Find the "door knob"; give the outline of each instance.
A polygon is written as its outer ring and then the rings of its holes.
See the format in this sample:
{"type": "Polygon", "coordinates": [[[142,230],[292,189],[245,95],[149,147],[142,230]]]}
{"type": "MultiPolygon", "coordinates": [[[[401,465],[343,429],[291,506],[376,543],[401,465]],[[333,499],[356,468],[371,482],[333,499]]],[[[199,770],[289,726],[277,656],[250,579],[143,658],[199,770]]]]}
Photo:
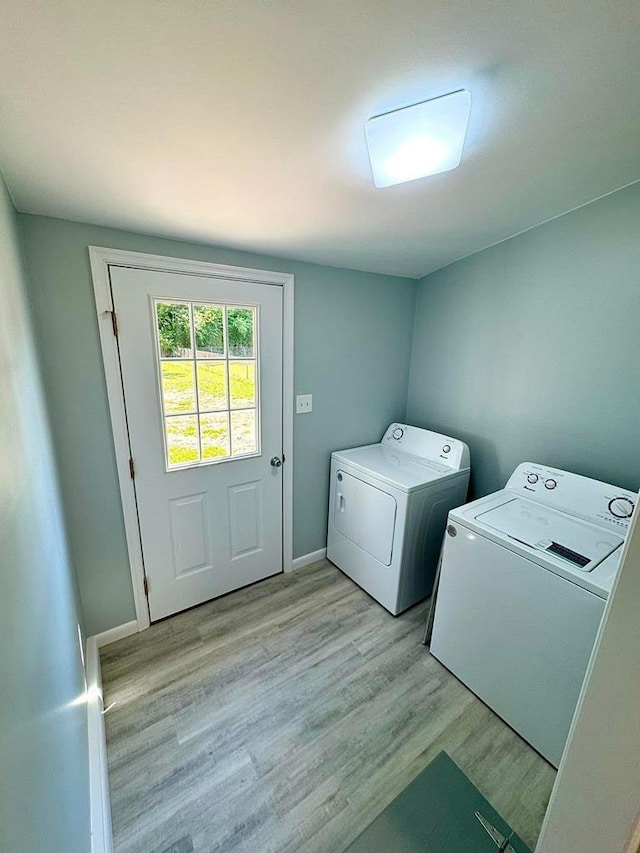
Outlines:
{"type": "Polygon", "coordinates": [[[275,456],[271,458],[270,462],[271,466],[275,467],[279,467],[283,464],[280,458],[276,456],[275,456]]]}

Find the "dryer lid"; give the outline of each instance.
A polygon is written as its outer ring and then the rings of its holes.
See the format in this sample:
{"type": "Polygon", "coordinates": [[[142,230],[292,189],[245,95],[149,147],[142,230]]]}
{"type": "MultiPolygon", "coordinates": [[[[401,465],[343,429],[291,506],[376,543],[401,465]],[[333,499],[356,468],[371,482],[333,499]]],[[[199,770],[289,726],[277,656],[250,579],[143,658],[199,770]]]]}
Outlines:
{"type": "Polygon", "coordinates": [[[537,503],[520,498],[514,498],[475,516],[477,520],[510,538],[571,565],[575,569],[587,572],[592,570],[623,543],[623,539],[600,528],[579,520],[568,514],[537,503]]]}
{"type": "Polygon", "coordinates": [[[377,478],[391,486],[407,492],[413,491],[435,481],[458,473],[448,466],[379,444],[375,444],[349,450],[333,452],[333,457],[341,462],[355,467],[364,473],[377,478]]]}

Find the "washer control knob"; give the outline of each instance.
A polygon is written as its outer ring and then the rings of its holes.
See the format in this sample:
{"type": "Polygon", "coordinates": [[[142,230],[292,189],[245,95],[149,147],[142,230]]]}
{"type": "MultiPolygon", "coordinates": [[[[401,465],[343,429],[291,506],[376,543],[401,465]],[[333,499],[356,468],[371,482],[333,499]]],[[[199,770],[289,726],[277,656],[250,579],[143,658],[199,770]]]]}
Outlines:
{"type": "Polygon", "coordinates": [[[544,483],[546,489],[547,489],[551,490],[556,488],[557,484],[557,482],[553,479],[546,479],[544,483]]]}
{"type": "Polygon", "coordinates": [[[451,449],[451,447],[449,444],[445,444],[442,449],[442,452],[445,453],[449,453],[451,449]]]}
{"type": "Polygon", "coordinates": [[[392,431],[392,436],[395,440],[399,441],[404,435],[404,429],[398,426],[392,431]]]}
{"type": "Polygon", "coordinates": [[[534,484],[538,482],[539,478],[537,474],[533,473],[531,473],[527,475],[527,480],[530,484],[534,484]]]}
{"type": "Polygon", "coordinates": [[[630,518],[634,510],[634,504],[632,500],[626,497],[616,497],[609,502],[608,507],[611,514],[617,518],[624,518],[622,519],[630,518]]]}

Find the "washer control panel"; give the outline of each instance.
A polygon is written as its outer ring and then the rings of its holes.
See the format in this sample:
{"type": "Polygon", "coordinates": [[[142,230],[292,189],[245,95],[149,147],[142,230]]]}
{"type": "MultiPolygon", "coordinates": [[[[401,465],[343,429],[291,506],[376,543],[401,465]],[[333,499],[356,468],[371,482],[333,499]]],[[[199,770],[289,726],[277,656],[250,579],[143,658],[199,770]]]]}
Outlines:
{"type": "Polygon", "coordinates": [[[523,463],[517,467],[507,483],[507,489],[578,517],[601,524],[612,530],[617,530],[623,537],[627,530],[635,508],[637,498],[636,494],[609,484],[557,469],[551,468],[534,463],[523,463]]]}
{"type": "Polygon", "coordinates": [[[392,423],[387,429],[382,439],[382,444],[386,446],[392,446],[407,453],[448,466],[456,470],[461,470],[469,467],[469,451],[467,445],[463,442],[454,438],[405,424],[397,423],[392,423]]]}

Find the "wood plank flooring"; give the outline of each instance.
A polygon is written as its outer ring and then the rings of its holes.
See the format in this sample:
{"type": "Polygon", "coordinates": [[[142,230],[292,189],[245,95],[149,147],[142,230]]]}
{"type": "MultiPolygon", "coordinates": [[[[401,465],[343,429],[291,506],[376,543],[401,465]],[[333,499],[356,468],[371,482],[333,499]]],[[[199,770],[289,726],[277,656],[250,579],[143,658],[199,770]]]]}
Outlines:
{"type": "Polygon", "coordinates": [[[117,702],[105,717],[115,853],[237,853],[340,853],[397,794],[444,748],[528,845],[534,847],[556,772],[429,654],[421,643],[428,605],[421,604],[399,617],[391,616],[331,564],[325,561],[293,574],[280,575],[152,626],[149,630],[105,647],[101,653],[105,705],[117,702]]]}

